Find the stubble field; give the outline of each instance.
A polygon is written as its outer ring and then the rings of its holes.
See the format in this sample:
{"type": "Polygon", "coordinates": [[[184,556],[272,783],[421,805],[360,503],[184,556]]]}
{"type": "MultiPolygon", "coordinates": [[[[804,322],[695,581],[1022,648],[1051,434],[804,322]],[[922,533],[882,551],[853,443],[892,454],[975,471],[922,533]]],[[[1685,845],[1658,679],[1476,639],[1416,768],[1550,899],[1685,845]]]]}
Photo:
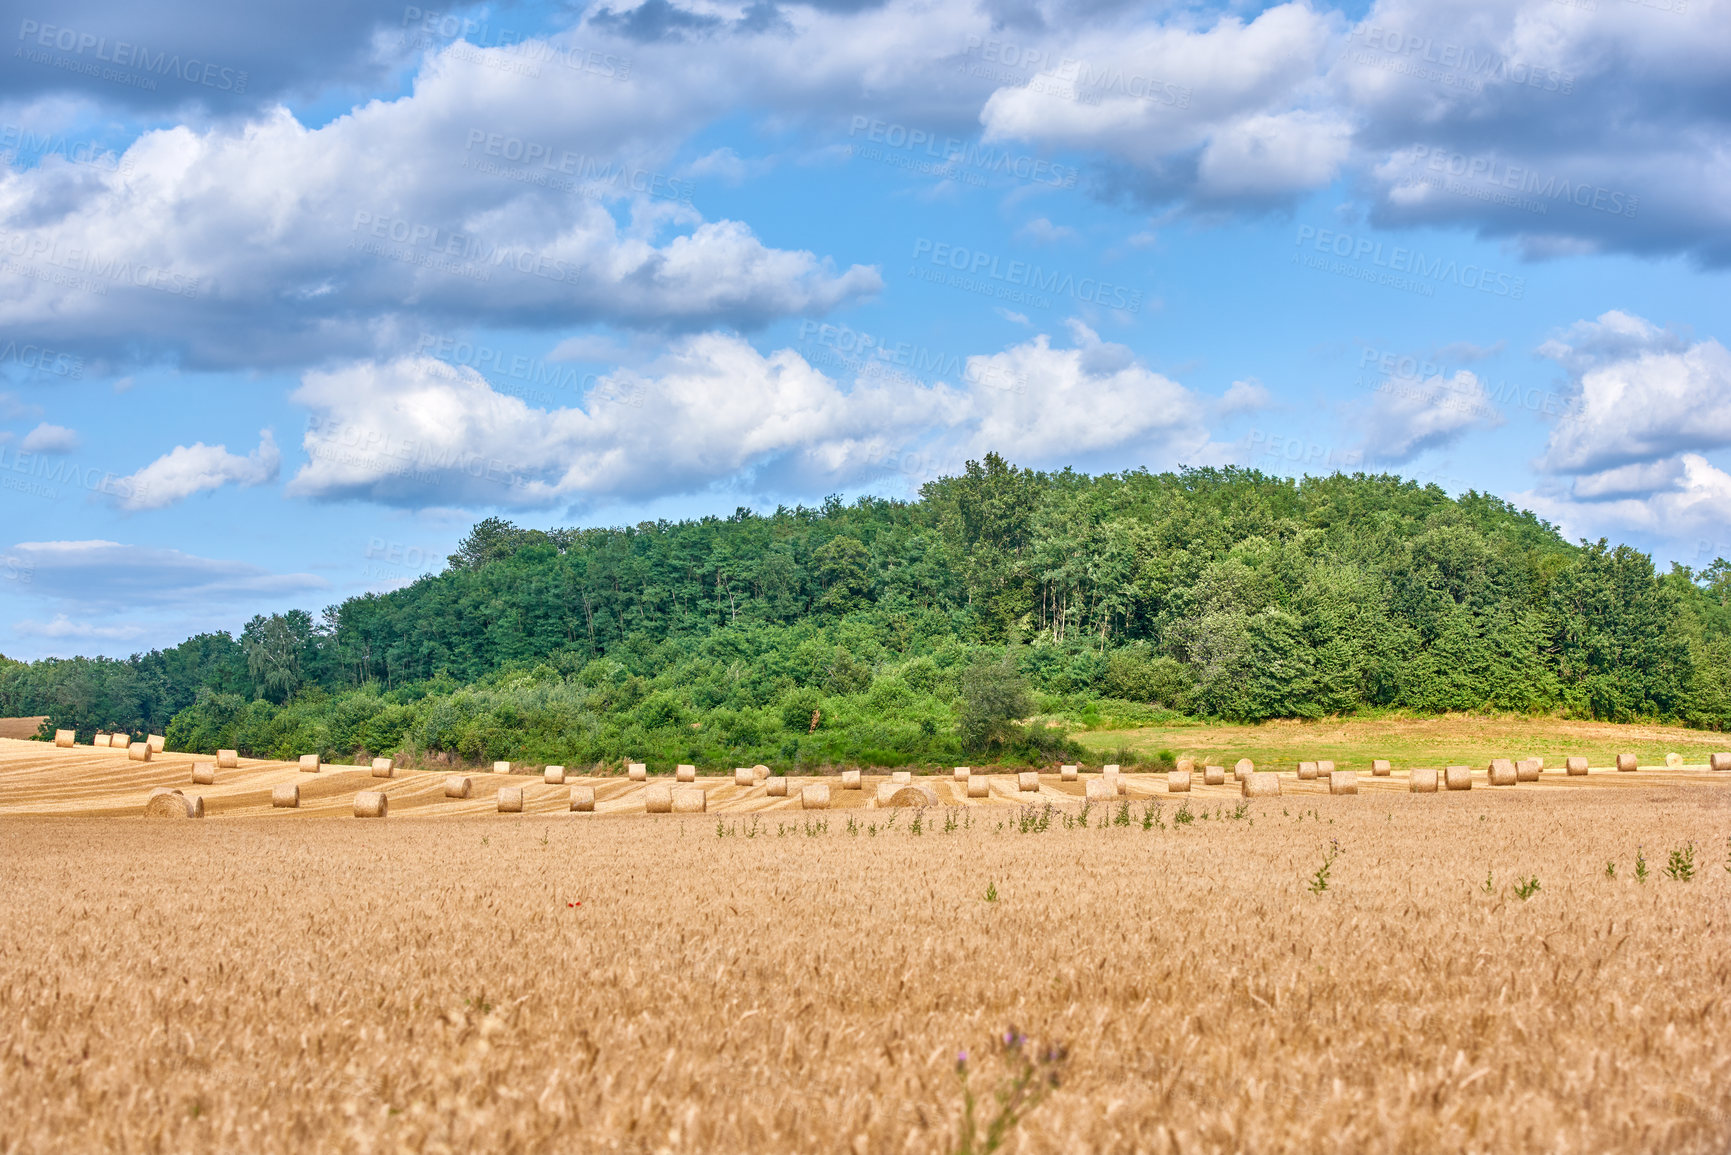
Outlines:
{"type": "Polygon", "coordinates": [[[1000,805],[893,811],[747,810],[692,816],[406,810],[381,822],[238,806],[199,822],[0,814],[7,901],[0,919],[0,1150],[947,1152],[961,1146],[965,1067],[981,1135],[1026,1056],[1045,1094],[1008,1133],[1006,1151],[1723,1151],[1731,1140],[1730,784],[1723,775],[1648,771],[1414,796],[1382,778],[1343,798],[1288,779],[1283,797],[1241,802],[1221,788],[1175,797],[1142,780],[1125,803],[1090,808],[1045,786],[1035,811],[1000,805]],[[1693,878],[1669,877],[1670,854],[1693,844],[1693,878]]]}

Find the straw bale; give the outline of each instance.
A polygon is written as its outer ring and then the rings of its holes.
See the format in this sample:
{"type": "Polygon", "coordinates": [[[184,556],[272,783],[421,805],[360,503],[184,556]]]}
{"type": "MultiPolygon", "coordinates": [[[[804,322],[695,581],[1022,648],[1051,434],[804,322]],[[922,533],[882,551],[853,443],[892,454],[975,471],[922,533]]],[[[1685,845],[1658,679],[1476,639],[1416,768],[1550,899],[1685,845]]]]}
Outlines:
{"type": "Polygon", "coordinates": [[[373,758],[371,765],[371,773],[374,778],[393,778],[395,769],[393,759],[384,757],[373,758]]]}
{"type": "MultiPolygon", "coordinates": [[[[938,804],[938,799],[934,790],[922,784],[898,784],[891,782],[880,790],[878,801],[879,807],[913,807],[934,806],[938,804]]],[[[973,781],[970,777],[970,787],[973,781]]]]}
{"type": "Polygon", "coordinates": [[[1195,766],[1195,759],[1190,757],[1180,757],[1175,764],[1175,768],[1181,771],[1194,772],[1195,766]]]}
{"type": "Polygon", "coordinates": [[[1348,770],[1334,770],[1329,773],[1328,777],[1329,791],[1330,795],[1356,795],[1358,791],[1356,771],[1348,770]]]}
{"type": "Polygon", "coordinates": [[[522,813],[524,805],[524,788],[519,786],[501,787],[496,796],[497,811],[503,813],[522,813]]]}
{"type": "Polygon", "coordinates": [[[305,754],[300,756],[298,762],[300,771],[307,773],[320,773],[322,768],[321,756],[317,754],[305,754]]]}
{"type": "Polygon", "coordinates": [[[751,767],[739,767],[734,769],[734,784],[739,787],[751,787],[755,785],[754,773],[751,767]]]}
{"type": "Polygon", "coordinates": [[[75,746],[76,730],[57,729],[55,735],[55,746],[59,748],[69,748],[75,746]]]}
{"type": "Polygon", "coordinates": [[[831,799],[830,786],[826,783],[819,783],[805,786],[801,792],[801,804],[803,809],[812,810],[829,809],[831,799]]]}
{"type": "Polygon", "coordinates": [[[110,735],[106,732],[98,732],[93,736],[92,745],[98,747],[109,747],[110,735]]]}
{"type": "Polygon", "coordinates": [[[1409,773],[1409,792],[1418,793],[1436,793],[1438,788],[1438,771],[1434,768],[1414,768],[1409,773]]]}
{"type": "Polygon", "coordinates": [[[841,776],[841,790],[863,790],[863,779],[861,770],[845,770],[841,776]]]}
{"type": "Polygon", "coordinates": [[[147,801],[142,814],[147,818],[185,818],[192,817],[190,804],[185,796],[178,791],[159,790],[153,791],[147,801]]]}
{"type": "Polygon", "coordinates": [[[1116,798],[1116,791],[1113,783],[1103,778],[1086,779],[1085,786],[1085,798],[1092,802],[1110,802],[1116,798]]]}
{"type": "Polygon", "coordinates": [[[1511,760],[1504,758],[1491,760],[1488,770],[1488,783],[1492,786],[1513,786],[1519,781],[1517,768],[1511,760]]]}
{"type": "Polygon", "coordinates": [[[1540,779],[1542,768],[1539,759],[1525,758],[1515,764],[1516,775],[1519,782],[1534,782],[1540,779]]]}
{"type": "Polygon", "coordinates": [[[1589,768],[1588,758],[1582,756],[1568,756],[1565,761],[1566,774],[1570,776],[1583,776],[1588,774],[1589,768]]]}
{"type": "Polygon", "coordinates": [[[911,771],[894,771],[891,776],[891,782],[895,784],[909,784],[912,780],[911,771]]]}
{"type": "Polygon", "coordinates": [[[970,776],[966,785],[967,798],[984,798],[989,796],[989,780],[985,775],[970,776]]]}
{"type": "Polygon", "coordinates": [[[1017,778],[1018,790],[1022,792],[1037,792],[1040,787],[1039,774],[1034,771],[1018,772],[1017,778]]]}
{"type": "Polygon", "coordinates": [[[184,793],[178,788],[163,786],[152,787],[147,796],[147,800],[162,794],[171,794],[180,795],[184,793]]]}
{"type": "Polygon", "coordinates": [[[492,765],[492,772],[496,774],[508,774],[512,773],[512,763],[507,760],[503,761],[495,761],[492,765]]]}
{"type": "Polygon", "coordinates": [[[1373,776],[1389,776],[1392,772],[1392,765],[1391,761],[1383,759],[1373,760],[1372,771],[1373,776]]]}
{"type": "Polygon", "coordinates": [[[444,783],[444,793],[447,798],[470,798],[472,791],[472,781],[467,775],[448,775],[444,783]]]}
{"type": "Polygon", "coordinates": [[[1637,756],[1632,753],[1619,753],[1616,757],[1616,770],[1624,772],[1631,772],[1637,770],[1637,756]]]}
{"type": "Polygon", "coordinates": [[[754,783],[760,783],[766,780],[770,775],[770,768],[762,764],[758,764],[752,767],[754,779],[754,783]]]}
{"type": "Polygon", "coordinates": [[[153,752],[147,742],[133,742],[128,749],[128,757],[130,761],[137,761],[148,762],[152,760],[153,752]]]}
{"type": "Polygon", "coordinates": [[[154,734],[147,734],[146,742],[153,753],[163,753],[165,750],[165,736],[154,734]]]}
{"type": "Polygon", "coordinates": [[[1312,780],[1317,778],[1318,774],[1317,763],[1312,761],[1300,761],[1297,765],[1297,777],[1302,780],[1312,780]]]}
{"type": "Polygon", "coordinates": [[[215,785],[216,767],[213,763],[206,761],[204,762],[195,762],[192,771],[192,780],[195,784],[204,785],[215,785]]]}
{"type": "Polygon", "coordinates": [[[672,813],[673,790],[670,785],[662,783],[648,785],[644,791],[645,808],[647,813],[672,813]]]}
{"type": "Polygon", "coordinates": [[[691,764],[679,764],[676,768],[676,780],[681,783],[694,783],[696,776],[696,767],[691,764]]]}
{"type": "Polygon", "coordinates": [[[673,813],[705,813],[707,808],[707,794],[702,788],[693,786],[673,789],[672,809],[673,813]]]}
{"type": "Polygon", "coordinates": [[[550,785],[561,785],[565,783],[566,777],[566,771],[564,765],[549,765],[544,767],[543,774],[544,783],[550,785]]]}
{"type": "Polygon", "coordinates": [[[1544,768],[1544,759],[1542,756],[1528,755],[1527,760],[1534,762],[1542,772],[1544,768]]]}
{"type": "Polygon", "coordinates": [[[1066,764],[1060,766],[1060,781],[1077,781],[1079,776],[1079,766],[1066,764]]]}
{"type": "Polygon", "coordinates": [[[1252,771],[1241,782],[1241,796],[1246,797],[1279,796],[1281,792],[1280,778],[1278,774],[1271,772],[1258,772],[1252,771]]]}
{"type": "Polygon", "coordinates": [[[1709,768],[1714,771],[1724,771],[1731,770],[1731,753],[1725,752],[1709,754],[1709,768]]]}
{"type": "Polygon", "coordinates": [[[205,816],[205,805],[202,796],[194,795],[187,795],[186,802],[188,817],[202,820],[205,816]]]}
{"type": "Polygon", "coordinates": [[[966,781],[971,775],[971,767],[954,767],[952,773],[953,779],[957,781],[966,781]]]}
{"type": "Polygon", "coordinates": [[[1446,767],[1444,773],[1444,784],[1447,790],[1453,791],[1468,790],[1472,789],[1472,779],[1470,767],[1457,765],[1446,767]]]}
{"type": "Polygon", "coordinates": [[[767,796],[783,797],[787,796],[788,790],[787,777],[771,775],[765,782],[767,796]]]}
{"type": "Polygon", "coordinates": [[[1184,792],[1189,792],[1191,787],[1191,772],[1187,770],[1174,770],[1167,773],[1167,785],[1169,793],[1184,792]]]}
{"type": "Polygon", "coordinates": [[[109,743],[111,748],[128,749],[131,744],[131,739],[130,734],[118,732],[111,734],[109,743]]]}
{"type": "Polygon", "coordinates": [[[219,749],[217,756],[217,764],[219,768],[231,769],[238,767],[238,752],[232,749],[224,750],[219,749]]]}
{"type": "Polygon", "coordinates": [[[1102,773],[1106,775],[1115,775],[1121,773],[1121,768],[1119,764],[1105,764],[1102,769],[1102,773]]]}
{"type": "Polygon", "coordinates": [[[1205,785],[1223,785],[1225,780],[1225,770],[1223,766],[1211,765],[1205,765],[1203,769],[1203,780],[1205,785]]]}
{"type": "Polygon", "coordinates": [[[1683,764],[1683,759],[1680,753],[1670,752],[1665,755],[1665,765],[1672,768],[1679,767],[1683,764]]]}
{"type": "Polygon", "coordinates": [[[593,786],[581,785],[573,785],[570,790],[569,810],[576,812],[593,812],[595,808],[595,790],[593,786]]]}
{"type": "Polygon", "coordinates": [[[1321,760],[1316,763],[1318,776],[1324,778],[1335,771],[1336,767],[1334,762],[1330,760],[1321,760]]]}
{"type": "Polygon", "coordinates": [[[640,763],[630,763],[628,766],[628,778],[632,781],[646,781],[647,775],[646,764],[640,763]]]}
{"type": "Polygon", "coordinates": [[[274,786],[272,792],[272,808],[298,808],[300,800],[300,787],[296,784],[291,783],[274,786]]]}
{"type": "Polygon", "coordinates": [[[355,795],[353,805],[355,818],[385,818],[388,813],[388,796],[382,791],[360,791],[355,795]]]}
{"type": "Polygon", "coordinates": [[[1235,775],[1242,781],[1249,775],[1255,772],[1254,762],[1248,758],[1239,759],[1235,764],[1235,775]]]}

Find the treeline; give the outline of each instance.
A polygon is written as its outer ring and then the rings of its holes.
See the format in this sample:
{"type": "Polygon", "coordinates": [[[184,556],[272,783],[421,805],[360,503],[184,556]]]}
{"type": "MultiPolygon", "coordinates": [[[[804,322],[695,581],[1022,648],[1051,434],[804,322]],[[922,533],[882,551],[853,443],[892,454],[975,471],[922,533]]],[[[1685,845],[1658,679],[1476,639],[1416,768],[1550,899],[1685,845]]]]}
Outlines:
{"type": "Polygon", "coordinates": [[[477,525],[443,571],[392,593],[353,598],[315,618],[301,611],[253,619],[237,640],[219,633],[123,661],[80,659],[9,665],[0,675],[0,706],[7,715],[50,714],[51,725],[164,731],[177,749],[239,748],[262,754],[408,752],[428,758],[584,763],[632,757],[714,764],[831,761],[871,765],[1046,758],[1071,749],[1066,728],[1186,716],[1250,721],[1385,710],[1542,712],[1620,721],[1648,718],[1722,730],[1731,724],[1731,564],[1656,573],[1648,557],[1624,546],[1565,542],[1550,525],[1491,496],[1447,494],[1387,475],[1288,480],[1234,468],[1091,476],[1021,470],[994,456],[922,488],[918,502],[879,499],[612,529],[526,530],[492,518],[477,525]]]}

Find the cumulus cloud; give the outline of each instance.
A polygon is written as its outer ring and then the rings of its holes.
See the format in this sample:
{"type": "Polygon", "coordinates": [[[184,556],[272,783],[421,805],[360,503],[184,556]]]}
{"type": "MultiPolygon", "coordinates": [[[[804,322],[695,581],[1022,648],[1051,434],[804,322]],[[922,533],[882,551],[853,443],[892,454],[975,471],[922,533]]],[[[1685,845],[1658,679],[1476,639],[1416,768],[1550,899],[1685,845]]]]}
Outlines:
{"type": "Polygon", "coordinates": [[[1425,451],[1449,445],[1470,430],[1496,428],[1506,420],[1479,378],[1469,370],[1458,370],[1448,379],[1439,374],[1428,378],[1392,376],[1382,379],[1366,411],[1355,413],[1355,421],[1364,428],[1363,450],[1366,458],[1393,463],[1405,462],[1425,451]]]}
{"type": "Polygon", "coordinates": [[[142,636],[145,632],[144,628],[135,624],[101,625],[85,620],[74,620],[62,612],[46,622],[29,619],[15,621],[12,627],[18,634],[59,641],[67,640],[90,641],[126,641],[142,636]]]}
{"type": "Polygon", "coordinates": [[[290,596],[326,588],[326,580],[306,573],[277,574],[246,563],[206,558],[176,550],[132,545],[99,540],[22,542],[12,547],[11,555],[34,573],[29,591],[91,611],[111,610],[141,606],[180,606],[198,608],[213,602],[232,602],[261,597],[290,596]]]}
{"type": "Polygon", "coordinates": [[[1594,321],[1577,323],[1564,336],[1545,343],[1539,351],[1569,371],[1575,392],[1575,402],[1554,428],[1538,466],[1550,473],[1595,474],[1625,466],[1675,457],[1678,453],[1731,446],[1731,353],[1715,339],[1695,341],[1627,313],[1611,311],[1594,321]]]}
{"type": "Polygon", "coordinates": [[[56,454],[63,454],[75,451],[80,445],[80,440],[75,431],[69,428],[44,422],[32,429],[23,439],[21,446],[23,451],[56,454]]]}
{"type": "Polygon", "coordinates": [[[261,431],[260,445],[246,456],[231,454],[224,445],[207,446],[201,441],[189,446],[180,446],[128,477],[115,487],[119,507],[129,510],[161,509],[200,492],[230,485],[252,487],[274,482],[280,474],[281,455],[269,429],[261,431]]]}
{"type": "Polygon", "coordinates": [[[293,399],[313,411],[303,446],[309,459],[286,487],[291,496],[321,500],[359,499],[410,507],[437,505],[524,507],[645,499],[700,490],[737,478],[765,492],[862,483],[887,471],[887,462],[911,447],[957,460],[993,449],[1032,464],[1071,462],[1112,450],[1134,449],[1136,460],[1165,465],[1219,459],[1203,423],[1204,403],[1187,389],[1139,364],[1131,351],[1072,321],[1072,346],[1056,349],[1045,333],[998,353],[957,358],[953,379],[925,383],[869,358],[848,385],[824,375],[791,349],[762,354],[738,336],[711,333],[687,337],[642,370],[621,370],[601,380],[577,406],[542,410],[496,390],[477,372],[423,357],[361,363],[306,374],[293,399]]]}
{"type": "Polygon", "coordinates": [[[1267,388],[1258,380],[1252,379],[1233,381],[1218,403],[1217,410],[1223,415],[1230,415],[1256,412],[1266,408],[1272,403],[1272,396],[1267,388]]]}

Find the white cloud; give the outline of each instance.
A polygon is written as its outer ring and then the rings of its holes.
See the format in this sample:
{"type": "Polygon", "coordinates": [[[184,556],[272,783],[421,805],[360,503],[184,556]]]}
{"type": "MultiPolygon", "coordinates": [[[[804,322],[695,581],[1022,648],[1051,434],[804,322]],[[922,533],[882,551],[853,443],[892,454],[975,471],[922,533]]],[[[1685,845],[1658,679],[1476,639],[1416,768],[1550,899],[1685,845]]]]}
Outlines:
{"type": "Polygon", "coordinates": [[[229,453],[224,445],[208,446],[201,442],[176,448],[122,481],[117,488],[119,505],[124,510],[162,509],[201,491],[218,489],[227,484],[250,487],[272,483],[279,477],[281,456],[269,429],[261,431],[260,445],[245,457],[229,453]]]}
{"type": "Polygon", "coordinates": [[[1483,384],[1471,370],[1457,370],[1450,379],[1437,375],[1429,378],[1392,376],[1381,380],[1366,412],[1355,413],[1354,422],[1364,428],[1363,452],[1367,458],[1396,463],[1408,461],[1423,451],[1448,445],[1470,430],[1497,428],[1505,419],[1483,384]]]}
{"type": "Polygon", "coordinates": [[[142,636],[145,632],[144,627],[131,624],[105,626],[86,621],[75,621],[62,612],[46,622],[24,619],[14,622],[12,628],[20,635],[58,640],[112,640],[125,641],[142,636]]]}
{"type": "Polygon", "coordinates": [[[1257,412],[1268,407],[1272,402],[1272,397],[1268,389],[1255,378],[1233,381],[1217,405],[1217,410],[1223,415],[1257,412]]]}
{"type": "Polygon", "coordinates": [[[1056,225],[1045,217],[1035,217],[1017,230],[1016,236],[1025,241],[1036,244],[1048,244],[1077,239],[1079,234],[1069,226],[1056,225]]]}
{"type": "Polygon", "coordinates": [[[54,454],[63,454],[75,451],[81,445],[75,430],[45,422],[40,424],[27,434],[21,444],[21,449],[27,452],[36,452],[54,454]]]}
{"type": "Polygon", "coordinates": [[[1629,471],[1622,470],[1586,480],[1586,493],[1577,493],[1576,499],[1540,492],[1511,495],[1514,500],[1562,526],[1567,535],[1590,538],[1638,533],[1674,543],[1695,541],[1696,551],[1731,555],[1727,525],[1731,523],[1731,475],[1697,454],[1686,453],[1675,460],[1629,471]]]}
{"type": "Polygon", "coordinates": [[[1549,473],[1589,474],[1673,456],[1687,450],[1705,450],[1731,445],[1731,353],[1714,338],[1692,343],[1639,317],[1613,310],[1592,322],[1578,322],[1565,337],[1547,342],[1539,351],[1568,369],[1575,380],[1576,402],[1555,426],[1539,465],[1549,473]]]}
{"type": "Polygon", "coordinates": [[[277,574],[246,563],[205,558],[171,549],[129,545],[106,540],[22,542],[12,547],[9,557],[33,572],[28,592],[88,609],[121,609],[144,605],[202,607],[213,602],[231,602],[264,597],[285,597],[327,588],[326,580],[304,573],[277,574]]]}

